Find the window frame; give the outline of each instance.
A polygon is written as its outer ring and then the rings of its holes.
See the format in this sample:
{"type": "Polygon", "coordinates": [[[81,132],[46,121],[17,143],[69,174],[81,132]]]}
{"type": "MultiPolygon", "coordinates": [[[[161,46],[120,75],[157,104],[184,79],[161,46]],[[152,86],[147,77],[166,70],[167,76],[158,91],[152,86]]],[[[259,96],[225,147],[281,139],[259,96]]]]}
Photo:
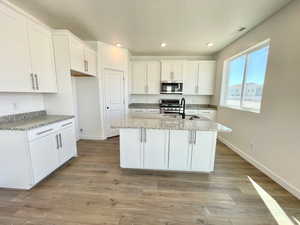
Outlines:
{"type": "MultiPolygon", "coordinates": [[[[269,54],[270,56],[271,39],[267,39],[263,41],[231,57],[224,60],[223,68],[222,85],[221,90],[220,107],[228,108],[237,110],[250,112],[259,113],[261,112],[261,107],[258,109],[243,106],[243,102],[245,95],[245,84],[247,79],[248,73],[247,74],[248,64],[248,58],[251,53],[256,51],[265,47],[269,47],[269,50],[267,62],[267,66],[265,76],[266,77],[267,72],[268,68],[269,54]],[[229,105],[225,104],[226,100],[226,97],[228,94],[229,70],[229,63],[234,60],[244,55],[246,56],[245,66],[243,74],[241,93],[240,102],[239,106],[237,106],[229,105]]],[[[263,97],[263,93],[265,82],[263,84],[262,91],[262,95],[263,97]]]]}

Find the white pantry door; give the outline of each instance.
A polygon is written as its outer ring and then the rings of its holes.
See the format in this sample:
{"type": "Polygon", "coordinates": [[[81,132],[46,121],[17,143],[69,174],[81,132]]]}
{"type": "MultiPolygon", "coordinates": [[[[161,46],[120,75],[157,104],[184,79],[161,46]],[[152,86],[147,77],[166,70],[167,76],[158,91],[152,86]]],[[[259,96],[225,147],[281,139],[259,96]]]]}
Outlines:
{"type": "Polygon", "coordinates": [[[119,135],[119,133],[117,129],[112,129],[111,126],[112,125],[124,119],[125,115],[124,92],[124,73],[121,71],[117,71],[113,70],[105,69],[104,73],[105,103],[105,119],[104,123],[105,129],[105,133],[106,137],[110,137],[119,135]]]}

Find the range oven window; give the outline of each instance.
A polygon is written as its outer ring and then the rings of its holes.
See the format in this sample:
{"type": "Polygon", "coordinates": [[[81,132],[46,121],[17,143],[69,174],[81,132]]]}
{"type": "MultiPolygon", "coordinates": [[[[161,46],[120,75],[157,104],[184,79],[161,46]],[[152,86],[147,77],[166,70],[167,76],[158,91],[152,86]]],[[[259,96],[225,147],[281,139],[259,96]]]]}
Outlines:
{"type": "Polygon", "coordinates": [[[164,94],[182,94],[183,90],[183,83],[161,83],[161,93],[164,94]]]}

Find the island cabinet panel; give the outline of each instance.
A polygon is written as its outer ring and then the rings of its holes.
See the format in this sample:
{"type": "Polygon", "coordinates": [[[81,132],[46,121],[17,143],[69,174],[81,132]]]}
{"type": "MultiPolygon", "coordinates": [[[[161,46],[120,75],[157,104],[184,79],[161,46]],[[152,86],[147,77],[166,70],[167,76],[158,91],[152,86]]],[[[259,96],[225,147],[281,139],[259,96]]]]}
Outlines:
{"type": "Polygon", "coordinates": [[[143,164],[143,168],[148,169],[166,169],[167,167],[168,139],[169,131],[165,130],[149,129],[144,130],[145,134],[144,135],[144,145],[143,164]]]}
{"type": "Polygon", "coordinates": [[[192,144],[191,146],[190,142],[190,138],[191,136],[190,131],[178,130],[171,130],[170,133],[169,147],[169,151],[168,168],[172,170],[182,170],[187,171],[185,170],[190,170],[190,156],[192,144]]]}
{"type": "Polygon", "coordinates": [[[192,152],[191,157],[191,170],[194,171],[209,172],[213,171],[214,160],[215,156],[216,136],[216,132],[202,132],[198,131],[194,136],[192,152]]]}
{"type": "Polygon", "coordinates": [[[121,129],[120,132],[120,147],[121,145],[120,154],[120,164],[122,168],[142,168],[142,129],[121,129]]]}

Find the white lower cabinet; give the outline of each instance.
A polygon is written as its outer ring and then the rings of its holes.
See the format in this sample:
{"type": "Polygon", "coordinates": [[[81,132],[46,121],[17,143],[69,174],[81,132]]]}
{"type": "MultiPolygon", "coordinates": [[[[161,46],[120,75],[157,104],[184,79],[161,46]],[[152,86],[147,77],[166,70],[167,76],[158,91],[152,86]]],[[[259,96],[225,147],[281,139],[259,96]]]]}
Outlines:
{"type": "Polygon", "coordinates": [[[216,143],[216,138],[217,132],[188,131],[184,130],[171,130],[149,129],[145,129],[121,129],[120,134],[120,159],[122,168],[142,169],[165,170],[185,171],[206,172],[212,172],[214,168],[214,163],[216,143]]]}
{"type": "Polygon", "coordinates": [[[144,134],[143,137],[143,168],[148,169],[165,169],[167,168],[168,156],[168,139],[169,133],[167,130],[149,129],[143,129],[144,134]]]}
{"type": "Polygon", "coordinates": [[[190,158],[191,146],[189,143],[190,135],[190,131],[172,130],[170,132],[169,159],[168,168],[172,170],[189,170],[190,168],[189,163],[190,165],[190,158]]]}
{"type": "Polygon", "coordinates": [[[76,136],[72,121],[64,124],[64,128],[62,129],[58,135],[59,144],[60,148],[58,149],[59,157],[59,164],[61,165],[76,155],[76,136]]]}
{"type": "Polygon", "coordinates": [[[63,164],[73,157],[77,156],[74,120],[71,119],[27,131],[0,131],[0,141],[3,146],[5,146],[1,152],[0,159],[0,187],[6,188],[27,189],[31,188],[63,164]]]}
{"type": "Polygon", "coordinates": [[[194,133],[192,137],[191,144],[192,145],[191,150],[191,156],[190,169],[193,171],[199,171],[210,172],[214,170],[215,151],[216,145],[217,133],[215,132],[201,132],[199,131],[194,133]]]}
{"type": "Polygon", "coordinates": [[[40,181],[48,175],[54,170],[57,168],[59,163],[58,154],[54,151],[56,147],[55,135],[54,134],[50,134],[44,137],[40,138],[39,138],[29,143],[30,155],[32,163],[32,164],[34,183],[38,183],[40,181]]]}
{"type": "Polygon", "coordinates": [[[143,146],[142,139],[142,130],[140,129],[121,129],[120,132],[120,147],[121,145],[120,154],[120,164],[122,168],[142,168],[142,144],[143,146]]]}

